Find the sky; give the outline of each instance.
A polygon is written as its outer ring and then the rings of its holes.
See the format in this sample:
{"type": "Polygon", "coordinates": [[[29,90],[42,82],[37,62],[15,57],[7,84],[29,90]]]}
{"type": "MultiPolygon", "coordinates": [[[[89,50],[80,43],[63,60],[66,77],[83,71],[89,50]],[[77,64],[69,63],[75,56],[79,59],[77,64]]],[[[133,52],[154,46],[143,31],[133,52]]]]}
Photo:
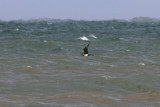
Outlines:
{"type": "Polygon", "coordinates": [[[118,19],[122,19],[129,20],[135,17],[144,17],[159,18],[160,20],[160,0],[0,0],[0,20],[6,20],[4,21],[12,20],[16,20],[20,19],[24,20],[42,18],[63,19],[86,20],[105,20],[118,19]]]}

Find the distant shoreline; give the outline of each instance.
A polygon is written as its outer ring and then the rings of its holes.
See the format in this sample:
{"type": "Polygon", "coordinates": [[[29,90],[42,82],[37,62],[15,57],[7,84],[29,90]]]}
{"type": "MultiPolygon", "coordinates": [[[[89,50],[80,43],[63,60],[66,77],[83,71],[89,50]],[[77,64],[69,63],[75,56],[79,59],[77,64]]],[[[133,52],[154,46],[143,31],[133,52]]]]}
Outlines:
{"type": "Polygon", "coordinates": [[[27,21],[45,21],[54,22],[69,21],[113,21],[113,20],[125,22],[160,22],[160,18],[156,18],[146,17],[135,17],[133,18],[128,20],[124,19],[115,19],[117,18],[102,20],[93,20],[79,19],[61,19],[47,18],[38,18],[24,19],[18,19],[8,20],[4,20],[0,19],[1,22],[5,22],[18,21],[18,22],[23,21],[24,22],[25,21],[29,22],[27,21]]]}

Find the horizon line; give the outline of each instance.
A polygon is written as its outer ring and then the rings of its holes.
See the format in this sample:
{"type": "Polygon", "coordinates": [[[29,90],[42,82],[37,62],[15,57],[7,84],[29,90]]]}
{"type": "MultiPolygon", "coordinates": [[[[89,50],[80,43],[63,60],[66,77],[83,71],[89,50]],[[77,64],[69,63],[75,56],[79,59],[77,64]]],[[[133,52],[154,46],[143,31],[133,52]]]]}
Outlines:
{"type": "Polygon", "coordinates": [[[134,19],[144,19],[160,21],[160,18],[148,17],[141,16],[137,17],[134,17],[130,19],[115,18],[107,19],[78,19],[64,18],[55,18],[43,17],[35,18],[21,19],[16,18],[18,19],[10,19],[8,20],[0,19],[0,21],[6,22],[15,21],[32,21],[36,20],[39,21],[37,20],[42,21],[48,21],[52,20],[63,21],[109,21],[113,20],[122,21],[132,21],[134,19]]]}

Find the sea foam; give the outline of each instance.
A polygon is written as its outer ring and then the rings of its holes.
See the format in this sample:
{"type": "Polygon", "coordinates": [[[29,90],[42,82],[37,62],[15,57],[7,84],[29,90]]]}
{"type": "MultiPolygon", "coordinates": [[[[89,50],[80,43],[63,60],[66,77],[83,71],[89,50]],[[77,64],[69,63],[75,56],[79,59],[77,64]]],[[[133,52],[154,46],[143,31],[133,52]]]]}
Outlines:
{"type": "Polygon", "coordinates": [[[97,39],[97,37],[95,35],[91,34],[89,36],[94,38],[97,39]]]}
{"type": "Polygon", "coordinates": [[[89,39],[87,37],[83,36],[79,38],[77,38],[85,41],[89,41],[89,39]]]}

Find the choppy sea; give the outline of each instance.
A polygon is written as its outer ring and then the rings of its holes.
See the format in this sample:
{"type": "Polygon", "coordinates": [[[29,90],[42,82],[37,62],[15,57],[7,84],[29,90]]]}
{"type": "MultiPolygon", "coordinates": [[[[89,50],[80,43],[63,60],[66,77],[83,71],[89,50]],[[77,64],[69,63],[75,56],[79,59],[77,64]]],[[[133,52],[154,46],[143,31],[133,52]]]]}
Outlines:
{"type": "Polygon", "coordinates": [[[85,21],[81,20],[77,21],[71,20],[31,20],[29,21],[0,21],[0,106],[3,107],[160,107],[160,22],[138,22],[114,20],[102,21],[85,21]],[[89,49],[89,53],[95,56],[82,57],[83,49],[88,43],[90,44],[89,49]]]}

